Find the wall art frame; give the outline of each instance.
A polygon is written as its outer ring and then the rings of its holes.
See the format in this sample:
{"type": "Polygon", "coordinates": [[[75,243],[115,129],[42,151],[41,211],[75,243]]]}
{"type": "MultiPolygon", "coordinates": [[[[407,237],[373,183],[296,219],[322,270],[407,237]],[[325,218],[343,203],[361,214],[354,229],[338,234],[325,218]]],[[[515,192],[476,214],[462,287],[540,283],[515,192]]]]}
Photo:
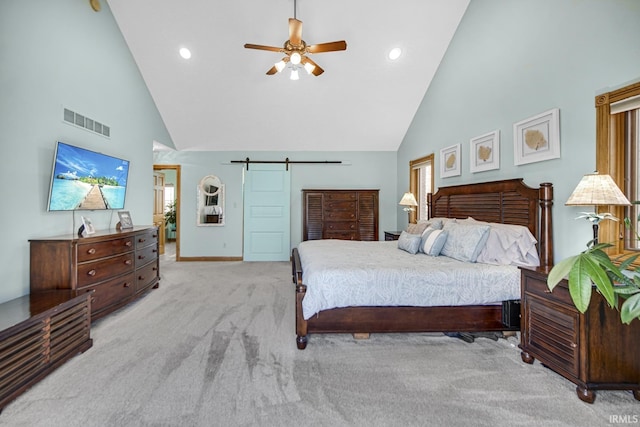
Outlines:
{"type": "Polygon", "coordinates": [[[513,124],[514,140],[514,164],[519,165],[548,160],[556,158],[560,158],[560,138],[559,115],[559,109],[555,108],[518,122],[513,124]]]}
{"type": "Polygon", "coordinates": [[[470,139],[470,172],[473,173],[486,171],[500,168],[500,130],[496,130],[470,139]]]}
{"type": "Polygon", "coordinates": [[[444,148],[440,150],[440,177],[445,178],[457,176],[461,175],[461,144],[457,144],[444,148]]]}

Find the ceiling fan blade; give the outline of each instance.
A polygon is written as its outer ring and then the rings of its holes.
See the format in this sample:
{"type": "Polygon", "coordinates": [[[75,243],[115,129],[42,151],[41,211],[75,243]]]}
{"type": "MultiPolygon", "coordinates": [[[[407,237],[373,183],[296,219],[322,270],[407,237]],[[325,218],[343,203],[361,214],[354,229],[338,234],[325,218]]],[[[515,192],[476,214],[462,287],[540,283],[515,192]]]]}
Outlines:
{"type": "Polygon", "coordinates": [[[283,52],[283,49],[279,47],[267,46],[262,45],[250,44],[249,45],[248,43],[244,45],[245,48],[263,50],[277,52],[283,52]]]}
{"type": "Polygon", "coordinates": [[[346,50],[347,46],[346,41],[342,40],[343,41],[337,41],[331,42],[312,45],[307,46],[307,51],[310,53],[318,53],[329,52],[333,51],[346,50]]]}
{"type": "Polygon", "coordinates": [[[268,75],[272,75],[277,74],[277,69],[275,65],[269,69],[266,73],[268,75]]]}
{"type": "Polygon", "coordinates": [[[311,59],[307,57],[304,57],[301,63],[303,64],[308,63],[314,66],[314,68],[311,73],[316,76],[317,76],[321,75],[324,71],[318,64],[311,59]]]}
{"type": "Polygon", "coordinates": [[[302,22],[294,18],[289,18],[289,40],[292,45],[296,46],[300,46],[302,41],[302,22]]]}

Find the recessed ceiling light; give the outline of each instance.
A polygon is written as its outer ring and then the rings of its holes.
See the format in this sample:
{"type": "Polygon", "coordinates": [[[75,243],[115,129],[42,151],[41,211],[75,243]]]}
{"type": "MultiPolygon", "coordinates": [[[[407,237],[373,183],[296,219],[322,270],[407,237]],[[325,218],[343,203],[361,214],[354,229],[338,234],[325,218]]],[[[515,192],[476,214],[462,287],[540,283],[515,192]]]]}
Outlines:
{"type": "Polygon", "coordinates": [[[185,59],[190,59],[191,57],[191,52],[188,48],[182,47],[184,48],[180,48],[179,52],[182,58],[183,57],[185,59]]]}
{"type": "Polygon", "coordinates": [[[396,47],[392,49],[391,49],[388,55],[389,59],[394,60],[398,59],[401,56],[402,52],[401,48],[396,47]]]}

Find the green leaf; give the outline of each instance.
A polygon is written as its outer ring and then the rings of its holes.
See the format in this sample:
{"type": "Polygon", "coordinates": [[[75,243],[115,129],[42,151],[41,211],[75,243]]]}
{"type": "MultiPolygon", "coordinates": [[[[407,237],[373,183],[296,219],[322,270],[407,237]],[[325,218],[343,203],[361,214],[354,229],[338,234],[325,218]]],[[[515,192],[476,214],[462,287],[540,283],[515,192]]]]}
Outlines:
{"type": "Polygon", "coordinates": [[[561,261],[555,265],[549,273],[547,280],[548,289],[553,290],[556,285],[563,279],[567,277],[574,264],[578,258],[578,256],[572,256],[561,261]]]}
{"type": "Polygon", "coordinates": [[[584,267],[584,260],[582,255],[578,256],[569,273],[568,280],[570,294],[576,308],[582,313],[586,311],[589,305],[592,289],[592,281],[584,267]]]}
{"type": "Polygon", "coordinates": [[[621,321],[626,324],[629,324],[632,320],[636,318],[640,318],[640,292],[628,298],[622,305],[620,311],[621,321]]]}
{"type": "Polygon", "coordinates": [[[624,270],[628,268],[628,266],[636,260],[640,254],[634,254],[634,255],[627,257],[624,261],[620,263],[619,268],[620,270],[624,270]]]}
{"type": "Polygon", "coordinates": [[[583,261],[581,265],[584,271],[595,284],[597,288],[607,301],[611,307],[617,307],[617,299],[613,289],[612,283],[603,267],[597,262],[588,256],[583,256],[583,261]]]}
{"type": "Polygon", "coordinates": [[[637,286],[633,285],[628,285],[622,286],[618,285],[613,288],[615,293],[622,296],[625,296],[637,293],[639,290],[637,286]]]}

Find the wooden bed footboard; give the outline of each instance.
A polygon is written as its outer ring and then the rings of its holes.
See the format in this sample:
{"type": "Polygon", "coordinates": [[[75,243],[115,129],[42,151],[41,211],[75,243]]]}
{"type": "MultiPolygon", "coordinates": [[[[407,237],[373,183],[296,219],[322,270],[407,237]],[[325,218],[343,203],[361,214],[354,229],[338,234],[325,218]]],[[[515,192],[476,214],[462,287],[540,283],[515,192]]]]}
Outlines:
{"type": "MultiPolygon", "coordinates": [[[[292,252],[292,276],[296,291],[296,343],[298,349],[306,349],[309,333],[380,333],[403,332],[475,332],[519,330],[504,324],[503,319],[503,305],[428,307],[352,307],[338,308],[322,311],[306,321],[303,317],[302,302],[307,288],[303,281],[303,269],[298,251],[295,247],[292,252]]],[[[553,202],[553,189],[551,183],[544,183],[537,189],[526,186],[520,178],[485,183],[443,187],[435,195],[429,195],[430,213],[434,217],[466,218],[470,216],[478,220],[527,226],[537,239],[541,266],[551,266],[553,262],[552,223],[551,209],[553,202]]]]}

